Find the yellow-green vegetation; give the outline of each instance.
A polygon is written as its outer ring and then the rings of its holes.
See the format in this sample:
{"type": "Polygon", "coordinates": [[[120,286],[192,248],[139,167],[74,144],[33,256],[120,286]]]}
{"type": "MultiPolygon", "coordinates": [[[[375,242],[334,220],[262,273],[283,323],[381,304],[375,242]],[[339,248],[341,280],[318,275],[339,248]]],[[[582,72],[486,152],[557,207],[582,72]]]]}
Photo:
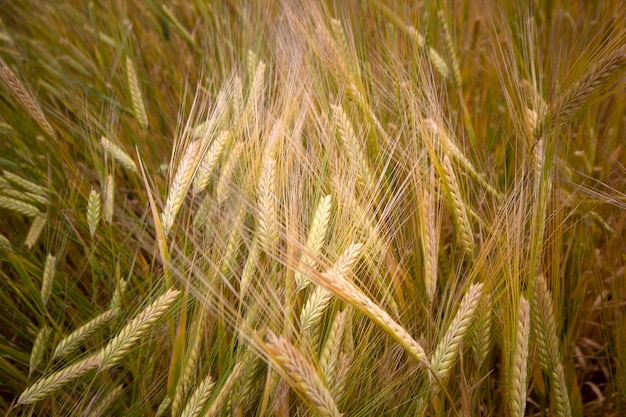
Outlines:
{"type": "Polygon", "coordinates": [[[622,0],[450,1],[132,0],[0,1],[0,416],[49,416],[624,416],[626,411],[626,10],[622,0]]]}

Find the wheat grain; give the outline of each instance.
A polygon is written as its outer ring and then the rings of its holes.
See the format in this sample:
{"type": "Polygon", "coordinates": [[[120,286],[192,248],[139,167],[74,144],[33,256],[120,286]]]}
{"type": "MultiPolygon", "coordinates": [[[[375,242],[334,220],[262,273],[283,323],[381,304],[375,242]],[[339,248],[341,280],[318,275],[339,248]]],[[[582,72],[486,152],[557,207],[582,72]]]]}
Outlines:
{"type": "Polygon", "coordinates": [[[47,220],[47,216],[43,215],[39,215],[34,218],[24,243],[27,248],[30,249],[34,246],[41,234],[46,224],[47,220]]]}
{"type": "Polygon", "coordinates": [[[330,393],[319,375],[314,368],[305,358],[288,340],[269,331],[268,332],[268,341],[265,347],[268,355],[283,378],[298,392],[315,406],[317,413],[321,416],[331,416],[338,417],[340,414],[330,393]]]}
{"type": "Polygon", "coordinates": [[[99,372],[108,369],[118,364],[121,360],[135,344],[158,319],[167,312],[175,301],[180,291],[174,289],[170,289],[158,298],[150,305],[128,323],[107,345],[99,354],[98,358],[99,364],[99,372]]]}
{"type": "Polygon", "coordinates": [[[135,70],[133,62],[128,56],[126,62],[127,77],[129,88],[130,89],[132,106],[135,117],[137,121],[143,130],[147,130],[148,126],[148,120],[143,99],[139,85],[139,82],[135,70]]]}
{"type": "Polygon", "coordinates": [[[123,167],[133,172],[138,173],[137,167],[135,163],[131,157],[117,145],[112,142],[108,139],[102,136],[100,140],[101,145],[106,152],[116,161],[123,167]]]}
{"type": "Polygon", "coordinates": [[[198,165],[199,159],[198,153],[200,145],[200,141],[196,140],[189,144],[176,171],[175,175],[169,190],[168,196],[161,218],[163,230],[166,236],[170,232],[176,217],[181,207],[190,185],[195,171],[198,165]]]}

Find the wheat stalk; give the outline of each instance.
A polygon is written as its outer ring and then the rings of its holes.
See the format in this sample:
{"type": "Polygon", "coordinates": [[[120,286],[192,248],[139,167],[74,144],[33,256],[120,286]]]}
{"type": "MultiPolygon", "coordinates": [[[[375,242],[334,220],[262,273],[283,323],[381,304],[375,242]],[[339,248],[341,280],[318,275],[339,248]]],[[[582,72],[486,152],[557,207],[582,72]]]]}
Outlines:
{"type": "Polygon", "coordinates": [[[133,172],[138,173],[137,167],[135,163],[131,157],[117,145],[115,144],[105,137],[101,137],[100,141],[101,145],[106,152],[116,161],[123,167],[133,172]]]}
{"type": "Polygon", "coordinates": [[[131,95],[132,107],[136,119],[143,130],[147,130],[148,126],[148,120],[138,80],[132,60],[127,56],[126,61],[127,78],[131,95]]]}
{"type": "Polygon", "coordinates": [[[169,234],[175,219],[182,205],[185,195],[186,195],[199,162],[199,157],[198,153],[201,144],[199,140],[194,140],[188,146],[176,171],[174,178],[170,187],[167,200],[161,216],[162,225],[165,235],[169,234]]]}
{"type": "Polygon", "coordinates": [[[23,85],[4,60],[0,58],[0,78],[2,78],[13,94],[15,98],[19,101],[29,114],[39,125],[46,134],[51,138],[55,138],[55,134],[53,129],[44,114],[41,108],[32,95],[23,85]]]}
{"type": "Polygon", "coordinates": [[[315,369],[295,347],[286,339],[268,330],[268,341],[265,345],[266,352],[276,368],[281,375],[293,388],[314,405],[317,412],[320,416],[339,417],[340,414],[334,401],[328,389],[315,369]]]}
{"type": "Polygon", "coordinates": [[[143,311],[130,321],[126,325],[102,350],[98,356],[99,366],[99,372],[108,369],[118,364],[121,360],[136,343],[159,318],[167,312],[175,301],[180,291],[172,288],[163,294],[147,307],[143,311]]]}

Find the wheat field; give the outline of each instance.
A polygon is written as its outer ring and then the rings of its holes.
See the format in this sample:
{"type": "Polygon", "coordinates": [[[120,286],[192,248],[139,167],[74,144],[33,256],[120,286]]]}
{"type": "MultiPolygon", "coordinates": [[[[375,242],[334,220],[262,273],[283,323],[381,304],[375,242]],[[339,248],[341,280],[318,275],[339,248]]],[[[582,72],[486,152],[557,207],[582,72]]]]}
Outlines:
{"type": "Polygon", "coordinates": [[[556,416],[624,416],[626,410],[626,9],[620,0],[448,1],[166,0],[0,1],[0,413],[7,416],[556,416]]]}

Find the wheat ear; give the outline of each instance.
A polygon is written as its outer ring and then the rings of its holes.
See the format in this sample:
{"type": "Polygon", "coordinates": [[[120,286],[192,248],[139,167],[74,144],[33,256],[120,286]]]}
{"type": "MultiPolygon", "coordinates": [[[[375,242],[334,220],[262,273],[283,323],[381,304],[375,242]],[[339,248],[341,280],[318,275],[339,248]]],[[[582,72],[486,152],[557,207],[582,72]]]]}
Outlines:
{"type": "Polygon", "coordinates": [[[3,190],[3,192],[6,196],[14,198],[18,200],[22,200],[29,203],[36,203],[44,205],[47,205],[49,202],[48,198],[35,193],[8,188],[3,190]]]}
{"type": "Polygon", "coordinates": [[[478,325],[472,334],[471,350],[474,356],[476,367],[480,369],[491,349],[491,340],[492,314],[491,297],[488,291],[482,297],[481,305],[476,313],[477,317],[475,321],[478,325]]]}
{"type": "Polygon", "coordinates": [[[34,206],[28,203],[5,196],[0,196],[0,207],[22,214],[28,217],[40,217],[41,215],[40,211],[34,206]]]}
{"type": "Polygon", "coordinates": [[[211,178],[213,169],[215,168],[225,146],[230,134],[229,131],[223,131],[218,136],[216,140],[212,142],[209,148],[204,155],[199,163],[197,172],[193,184],[193,193],[197,194],[206,188],[211,178]]]}
{"type": "Polygon", "coordinates": [[[195,46],[195,40],[191,34],[175,16],[171,10],[163,3],[162,9],[166,18],[172,25],[174,29],[179,35],[184,40],[192,46],[195,46]]]}
{"type": "MultiPolygon", "coordinates": [[[[333,294],[323,287],[317,286],[307,300],[302,310],[300,317],[300,321],[301,329],[309,332],[312,346],[316,348],[319,342],[320,336],[320,330],[318,325],[324,311],[330,302],[333,294]]],[[[346,277],[357,260],[360,255],[360,250],[355,250],[355,246],[349,246],[335,263],[332,268],[337,275],[343,279],[347,279],[346,277]]]]}
{"type": "MultiPolygon", "coordinates": [[[[181,413],[181,417],[195,417],[199,416],[210,397],[213,391],[215,384],[210,374],[209,374],[199,383],[185,407],[181,413]]],[[[173,407],[172,409],[172,416],[176,415],[173,407]]]]}
{"type": "Polygon", "coordinates": [[[194,140],[188,145],[186,150],[179,165],[169,190],[168,196],[161,218],[163,230],[166,236],[170,232],[176,217],[182,205],[185,195],[186,195],[199,162],[199,156],[200,140],[194,140]]]}
{"type": "Polygon", "coordinates": [[[295,276],[297,292],[307,287],[309,282],[302,274],[307,272],[309,268],[315,268],[315,263],[312,257],[318,256],[321,250],[329,227],[329,223],[332,206],[332,199],[330,195],[327,195],[320,199],[310,227],[306,245],[306,252],[301,256],[298,269],[295,276]]]}
{"type": "MultiPolygon", "coordinates": [[[[427,363],[425,353],[423,349],[409,334],[402,326],[392,319],[390,315],[362,292],[354,283],[338,274],[332,268],[323,273],[316,275],[316,282],[362,312],[364,314],[385,330],[391,336],[413,357],[420,363],[427,363]]],[[[353,251],[359,253],[362,251],[364,245],[360,244],[352,244],[347,250],[353,251]]]]}
{"type": "Polygon", "coordinates": [[[17,404],[30,404],[42,400],[59,389],[65,384],[72,380],[76,379],[90,371],[97,369],[99,364],[99,356],[95,354],[63,369],[47,377],[41,379],[30,386],[22,393],[18,399],[17,404]]]}
{"type": "Polygon", "coordinates": [[[346,317],[348,313],[347,308],[344,311],[340,312],[335,316],[319,359],[319,365],[322,370],[323,375],[328,378],[337,363],[341,346],[341,341],[346,325],[346,317]]]}
{"type": "Polygon", "coordinates": [[[133,159],[124,151],[119,146],[115,144],[105,137],[101,137],[100,142],[103,149],[116,161],[124,168],[134,172],[138,173],[137,167],[133,159]]]}
{"type": "Polygon", "coordinates": [[[120,384],[114,388],[101,398],[97,404],[89,411],[88,417],[100,417],[105,416],[111,414],[105,414],[108,408],[115,404],[118,396],[124,391],[124,386],[120,384]]]}
{"type": "Polygon", "coordinates": [[[99,370],[102,371],[110,368],[118,364],[121,360],[136,343],[159,318],[167,312],[175,301],[180,291],[174,289],[170,289],[158,298],[150,305],[134,318],[115,336],[99,354],[99,370]]]}
{"type": "Polygon", "coordinates": [[[126,61],[127,78],[131,95],[132,106],[135,117],[142,129],[145,130],[148,128],[148,120],[138,80],[132,60],[127,56],[126,61]]]}
{"type": "Polygon", "coordinates": [[[525,415],[527,388],[527,365],[529,352],[528,347],[530,332],[530,306],[528,301],[522,296],[520,296],[515,346],[515,350],[513,354],[513,365],[511,374],[512,378],[509,398],[511,415],[522,417],[525,415]]]}
{"type": "Polygon", "coordinates": [[[13,249],[11,243],[8,239],[7,237],[2,234],[0,234],[0,249],[2,249],[6,251],[13,251],[13,249]]]}
{"type": "Polygon", "coordinates": [[[41,295],[42,304],[46,305],[52,290],[52,287],[56,270],[56,257],[50,254],[48,254],[46,258],[43,274],[42,284],[40,293],[41,295]]]}
{"type": "Polygon", "coordinates": [[[105,181],[104,194],[104,200],[103,215],[106,223],[111,224],[113,220],[114,208],[114,203],[115,183],[114,176],[109,173],[105,181]]]}
{"type": "Polygon", "coordinates": [[[24,243],[27,248],[30,249],[34,246],[41,234],[46,224],[47,220],[47,216],[42,214],[34,218],[24,243]]]}
{"type": "Polygon", "coordinates": [[[225,401],[232,390],[235,383],[236,383],[244,368],[244,362],[238,362],[231,371],[228,377],[213,400],[208,410],[204,415],[207,417],[215,417],[224,405],[225,401]]]}
{"type": "Polygon", "coordinates": [[[72,351],[80,343],[94,333],[103,326],[114,318],[117,314],[112,310],[108,310],[97,316],[75,330],[68,335],[59,342],[53,353],[53,358],[56,359],[63,357],[72,351]]]}
{"type": "Polygon", "coordinates": [[[420,236],[422,244],[424,263],[424,280],[427,297],[430,304],[433,303],[437,286],[437,272],[438,266],[437,262],[438,246],[437,229],[435,219],[434,198],[433,194],[423,189],[419,213],[420,217],[421,232],[420,236]]]}
{"type": "Polygon", "coordinates": [[[437,52],[434,48],[430,47],[428,50],[428,56],[432,65],[439,73],[444,79],[448,79],[450,72],[448,66],[444,60],[437,52]]]}
{"type": "Polygon", "coordinates": [[[17,77],[3,59],[0,58],[0,78],[2,78],[13,94],[15,98],[19,101],[29,114],[39,125],[46,134],[51,138],[55,138],[54,130],[48,121],[39,105],[31,94],[22,84],[17,77]]]}
{"type": "Polygon", "coordinates": [[[459,242],[464,250],[470,257],[473,256],[475,245],[473,235],[466,208],[461,196],[461,191],[455,174],[449,159],[445,154],[442,163],[445,187],[457,228],[459,242]]]}
{"type": "Polygon", "coordinates": [[[355,131],[351,122],[341,105],[331,105],[335,122],[339,135],[351,158],[352,162],[360,167],[359,176],[359,180],[366,186],[373,183],[373,177],[371,173],[365,153],[360,143],[357,138],[355,131]]]}
{"type": "Polygon", "coordinates": [[[626,64],[626,47],[622,47],[600,58],[584,75],[581,79],[561,94],[559,99],[554,106],[553,114],[559,118],[560,124],[566,124],[589,97],[595,93],[615,74],[620,74],[621,70],[626,64]]]}
{"type": "Polygon", "coordinates": [[[539,354],[539,361],[542,368],[550,378],[551,396],[556,415],[559,417],[571,417],[571,405],[569,401],[565,379],[564,371],[561,360],[558,332],[551,294],[548,288],[545,278],[541,275],[536,275],[534,283],[533,305],[531,311],[532,315],[533,331],[538,348],[539,354]]]}
{"type": "Polygon", "coordinates": [[[449,57],[452,65],[452,69],[453,79],[456,86],[460,87],[462,82],[458,59],[457,55],[447,22],[445,15],[443,10],[439,10],[437,14],[442,32],[443,32],[446,50],[449,57]]]}
{"type": "Polygon", "coordinates": [[[29,376],[31,376],[38,366],[42,359],[46,344],[49,336],[51,332],[51,328],[47,326],[43,326],[39,331],[37,335],[34,343],[31,352],[29,363],[29,376]]]}
{"type": "Polygon", "coordinates": [[[339,417],[340,414],[334,401],[328,389],[315,369],[305,358],[302,353],[295,348],[288,340],[269,331],[268,332],[268,341],[265,345],[267,353],[277,370],[281,375],[293,388],[314,405],[317,412],[320,416],[339,417]]]}
{"type": "Polygon", "coordinates": [[[267,151],[263,164],[258,190],[258,235],[261,246],[266,252],[271,253],[278,242],[278,237],[277,208],[276,201],[277,197],[276,192],[276,160],[267,151]]]}
{"type": "Polygon", "coordinates": [[[29,192],[45,198],[47,202],[48,189],[32,182],[21,177],[15,174],[8,171],[4,171],[3,174],[6,179],[10,182],[20,187],[29,192]]]}
{"type": "Polygon", "coordinates": [[[100,221],[102,208],[101,199],[100,193],[93,189],[91,189],[88,200],[87,213],[87,221],[91,237],[94,238],[97,227],[100,221]]]}
{"type": "MultiPolygon", "coordinates": [[[[431,358],[430,362],[434,373],[441,382],[445,381],[449,375],[455,362],[459,355],[461,341],[468,332],[482,292],[483,283],[472,285],[464,296],[458,311],[443,337],[437,346],[431,358]]],[[[437,392],[440,387],[437,383],[433,383],[433,391],[437,392]]]]}

